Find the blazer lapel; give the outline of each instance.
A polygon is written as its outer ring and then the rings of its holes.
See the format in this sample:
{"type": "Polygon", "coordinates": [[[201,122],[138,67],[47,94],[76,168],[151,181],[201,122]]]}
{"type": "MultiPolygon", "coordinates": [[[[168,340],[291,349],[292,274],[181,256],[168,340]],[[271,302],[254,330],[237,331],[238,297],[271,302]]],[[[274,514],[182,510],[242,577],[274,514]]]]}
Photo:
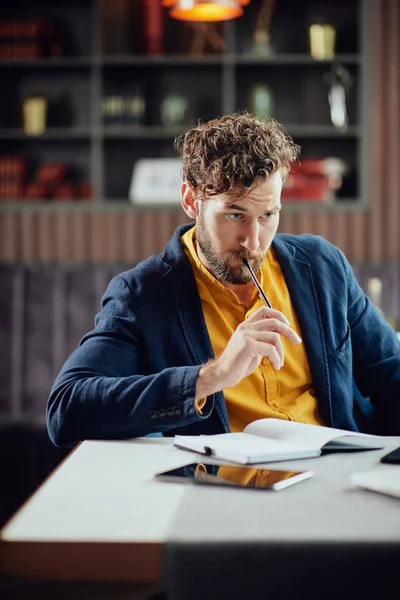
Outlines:
{"type": "MultiPolygon", "coordinates": [[[[169,287],[178,316],[182,331],[194,364],[202,364],[215,357],[206,325],[194,274],[189,260],[179,239],[194,224],[189,224],[177,228],[172,238],[166,247],[162,256],[162,260],[169,267],[164,276],[169,287]]],[[[229,431],[229,425],[227,411],[223,393],[221,392],[214,395],[215,408],[225,430],[229,431]]]]}
{"type": "Polygon", "coordinates": [[[314,280],[310,263],[296,258],[296,249],[282,240],[276,237],[273,244],[297,317],[311,372],[313,385],[318,401],[322,416],[327,424],[332,424],[331,391],[327,352],[322,319],[314,280]]]}
{"type": "Polygon", "coordinates": [[[191,265],[180,240],[181,236],[194,225],[188,224],[178,227],[175,231],[173,236],[165,248],[161,257],[167,269],[163,276],[170,290],[177,312],[183,335],[185,339],[194,364],[202,364],[214,356],[212,347],[205,322],[195,279],[191,265]]]}
{"type": "Polygon", "coordinates": [[[213,350],[204,318],[200,299],[198,293],[194,275],[190,264],[186,256],[183,256],[179,263],[166,272],[164,276],[168,284],[176,308],[183,333],[193,359],[194,364],[201,364],[214,357],[213,350]]]}
{"type": "MultiPolygon", "coordinates": [[[[188,258],[183,254],[175,264],[174,267],[169,269],[164,276],[169,286],[170,291],[172,295],[185,340],[189,348],[194,364],[202,364],[215,357],[206,325],[194,275],[188,258]]],[[[229,431],[229,424],[227,410],[222,391],[214,395],[215,409],[221,421],[225,431],[229,431]]]]}

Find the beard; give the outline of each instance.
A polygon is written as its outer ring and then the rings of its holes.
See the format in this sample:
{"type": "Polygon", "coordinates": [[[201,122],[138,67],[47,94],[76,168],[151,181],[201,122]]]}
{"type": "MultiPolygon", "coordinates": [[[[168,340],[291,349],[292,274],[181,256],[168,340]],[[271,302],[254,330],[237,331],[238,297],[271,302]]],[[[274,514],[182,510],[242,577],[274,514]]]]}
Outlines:
{"type": "Polygon", "coordinates": [[[199,247],[210,265],[212,273],[220,282],[224,283],[244,285],[252,281],[251,277],[246,267],[242,262],[245,257],[248,260],[256,274],[259,269],[266,253],[260,251],[251,253],[245,250],[225,252],[223,255],[219,255],[204,223],[203,217],[199,214],[196,227],[196,240],[199,247]]]}

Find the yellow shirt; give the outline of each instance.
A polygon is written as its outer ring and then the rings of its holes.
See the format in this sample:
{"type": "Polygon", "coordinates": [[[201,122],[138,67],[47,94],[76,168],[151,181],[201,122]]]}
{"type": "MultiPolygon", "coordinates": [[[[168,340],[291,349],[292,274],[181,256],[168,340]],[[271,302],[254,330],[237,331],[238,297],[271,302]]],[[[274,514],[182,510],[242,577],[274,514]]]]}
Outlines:
{"type": "MultiPolygon", "coordinates": [[[[232,431],[242,431],[246,425],[257,419],[274,417],[300,422],[323,425],[312,384],[311,375],[303,342],[297,345],[282,337],[284,352],[284,366],[279,370],[275,370],[267,358],[263,358],[258,368],[250,375],[239,382],[235,387],[224,390],[230,426],[232,431]]],[[[215,357],[221,355],[238,325],[264,304],[255,289],[249,308],[240,302],[236,294],[228,289],[211,274],[201,262],[194,246],[195,226],[184,234],[181,239],[193,269],[207,327],[215,357]]],[[[280,266],[271,247],[262,262],[260,282],[274,308],[282,312],[288,319],[292,328],[302,337],[287,287],[280,266]]]]}

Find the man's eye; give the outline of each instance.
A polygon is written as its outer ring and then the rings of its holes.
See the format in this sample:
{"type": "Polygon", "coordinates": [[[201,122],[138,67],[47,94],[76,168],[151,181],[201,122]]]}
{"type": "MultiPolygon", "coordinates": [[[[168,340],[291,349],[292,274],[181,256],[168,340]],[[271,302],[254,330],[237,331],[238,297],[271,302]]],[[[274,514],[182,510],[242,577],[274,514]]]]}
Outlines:
{"type": "Polygon", "coordinates": [[[275,213],[266,213],[264,216],[265,219],[267,220],[271,220],[275,215],[275,213]]]}
{"type": "Polygon", "coordinates": [[[239,213],[231,213],[227,214],[227,217],[232,220],[239,220],[241,219],[243,215],[239,213]]]}

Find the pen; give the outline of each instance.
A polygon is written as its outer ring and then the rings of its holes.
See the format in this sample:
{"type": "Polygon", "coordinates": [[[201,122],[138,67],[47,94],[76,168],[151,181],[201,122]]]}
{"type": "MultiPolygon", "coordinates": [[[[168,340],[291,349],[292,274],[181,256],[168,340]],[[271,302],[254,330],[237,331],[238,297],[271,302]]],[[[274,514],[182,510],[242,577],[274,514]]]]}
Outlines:
{"type": "Polygon", "coordinates": [[[248,270],[251,277],[261,297],[269,308],[273,308],[262,288],[261,287],[260,283],[259,283],[255,274],[247,259],[245,258],[244,257],[243,262],[244,264],[248,270]]]}

